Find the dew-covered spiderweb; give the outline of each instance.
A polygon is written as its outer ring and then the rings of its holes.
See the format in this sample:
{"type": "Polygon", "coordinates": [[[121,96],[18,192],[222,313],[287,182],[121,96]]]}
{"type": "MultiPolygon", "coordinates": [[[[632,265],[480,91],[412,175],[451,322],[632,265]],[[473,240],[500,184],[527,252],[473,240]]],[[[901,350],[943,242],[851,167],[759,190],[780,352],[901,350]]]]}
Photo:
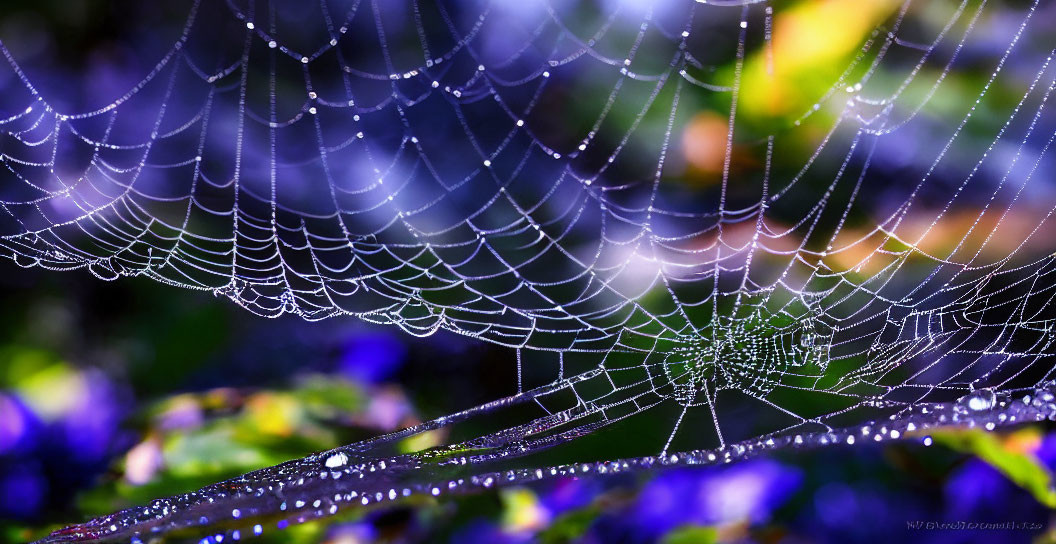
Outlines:
{"type": "Polygon", "coordinates": [[[994,426],[1053,415],[1056,211],[1053,6],[1036,2],[841,0],[822,2],[647,0],[384,1],[380,0],[197,0],[167,3],[164,17],[130,9],[122,39],[135,45],[132,57],[101,64],[42,65],[18,42],[5,39],[0,77],[0,249],[20,265],[59,270],[86,268],[103,279],[142,275],[176,286],[213,292],[263,316],[294,313],[310,320],[350,314],[424,336],[443,329],[508,346],[518,370],[517,395],[394,434],[314,456],[62,530],[53,539],[145,540],[154,535],[206,530],[238,537],[359,505],[575,473],[617,472],[655,465],[728,462],[776,448],[920,437],[927,427],[948,424],[994,426]],[[409,434],[468,423],[471,429],[438,448],[402,455],[392,445],[409,434]]]}

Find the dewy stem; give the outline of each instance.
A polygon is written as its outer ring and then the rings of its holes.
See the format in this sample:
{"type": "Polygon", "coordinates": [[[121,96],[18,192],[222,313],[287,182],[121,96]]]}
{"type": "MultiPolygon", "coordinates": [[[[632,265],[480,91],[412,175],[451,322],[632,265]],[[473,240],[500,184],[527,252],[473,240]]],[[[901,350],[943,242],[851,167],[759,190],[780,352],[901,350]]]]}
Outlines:
{"type": "Polygon", "coordinates": [[[39,542],[44,543],[93,541],[110,542],[142,542],[170,536],[191,536],[215,541],[282,529],[292,523],[301,523],[350,509],[395,502],[413,495],[435,496],[476,491],[499,486],[519,485],[552,478],[598,476],[677,466],[729,464],[778,450],[902,441],[931,445],[930,431],[946,427],[976,427],[988,429],[1056,418],[1056,383],[1048,383],[1031,391],[998,393],[973,391],[949,403],[927,403],[901,407],[887,402],[891,416],[849,428],[821,430],[795,429],[715,449],[697,450],[652,456],[502,470],[502,462],[534,453],[599,429],[602,425],[590,422],[550,436],[525,440],[525,432],[493,433],[490,437],[408,454],[373,456],[363,454],[393,440],[440,427],[517,402],[528,394],[517,395],[394,433],[259,470],[182,495],[161,499],[57,531],[39,542]],[[475,442],[491,446],[466,447],[475,442]]]}

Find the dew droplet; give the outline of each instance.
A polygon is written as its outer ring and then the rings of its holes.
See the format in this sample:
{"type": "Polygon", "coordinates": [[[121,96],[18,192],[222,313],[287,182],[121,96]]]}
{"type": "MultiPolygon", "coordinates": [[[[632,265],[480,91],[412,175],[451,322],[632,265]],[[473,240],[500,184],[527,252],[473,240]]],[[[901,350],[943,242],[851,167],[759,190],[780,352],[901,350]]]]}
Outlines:
{"type": "Polygon", "coordinates": [[[325,466],[329,468],[335,468],[343,466],[347,464],[349,459],[347,455],[343,452],[339,452],[328,457],[325,462],[325,466]]]}
{"type": "Polygon", "coordinates": [[[980,389],[971,392],[960,399],[958,403],[972,412],[980,412],[988,410],[994,406],[996,398],[994,392],[989,389],[980,389]]]}

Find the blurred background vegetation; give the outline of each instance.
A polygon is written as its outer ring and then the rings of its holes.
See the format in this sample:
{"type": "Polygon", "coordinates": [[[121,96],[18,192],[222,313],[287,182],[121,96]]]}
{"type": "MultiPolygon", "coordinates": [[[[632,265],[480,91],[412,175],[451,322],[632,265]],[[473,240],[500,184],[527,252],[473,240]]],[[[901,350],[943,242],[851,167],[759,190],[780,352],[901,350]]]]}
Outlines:
{"type": "MultiPolygon", "coordinates": [[[[345,318],[309,323],[294,316],[260,319],[208,293],[182,291],[141,278],[102,283],[85,272],[49,273],[0,262],[0,505],[0,538],[13,543],[35,539],[62,525],[198,487],[239,474],[427,420],[516,392],[516,367],[512,351],[442,332],[424,339],[345,318]]],[[[912,541],[1055,542],[1053,471],[1056,467],[1056,433],[1042,424],[994,434],[951,430],[933,434],[934,446],[898,443],[782,453],[728,467],[674,470],[597,478],[558,480],[438,500],[422,496],[263,534],[262,539],[277,542],[640,542],[661,541],[673,543],[748,540],[760,542],[841,542],[874,540],[879,535],[900,535],[912,541]],[[908,522],[1018,522],[1027,528],[951,532],[909,529],[908,522]]],[[[890,16],[897,2],[793,2],[775,38],[776,88],[742,96],[744,139],[794,122],[828,87],[876,23],[890,16]]],[[[721,175],[727,120],[706,103],[678,137],[686,166],[679,179],[693,190],[713,190],[721,175]]],[[[987,71],[951,73],[952,88],[963,80],[964,95],[946,94],[934,107],[967,102],[987,71]]],[[[71,32],[90,27],[91,9],[67,22],[66,3],[42,3],[61,27],[71,32]]],[[[748,82],[767,77],[763,52],[748,55],[744,76],[747,89],[766,89],[768,84],[748,82]]],[[[824,111],[806,121],[819,139],[834,116],[824,111]]],[[[23,33],[25,18],[7,17],[2,30],[6,38],[23,33]]],[[[410,452],[439,442],[444,436],[426,433],[405,446],[410,452]]],[[[859,262],[846,253],[829,264],[846,270],[859,262]]],[[[804,151],[814,150],[818,140],[803,139],[804,151]]],[[[939,225],[935,244],[948,237],[939,225]]],[[[949,16],[936,8],[935,24],[949,16]]],[[[774,168],[794,168],[796,160],[774,168]]]]}

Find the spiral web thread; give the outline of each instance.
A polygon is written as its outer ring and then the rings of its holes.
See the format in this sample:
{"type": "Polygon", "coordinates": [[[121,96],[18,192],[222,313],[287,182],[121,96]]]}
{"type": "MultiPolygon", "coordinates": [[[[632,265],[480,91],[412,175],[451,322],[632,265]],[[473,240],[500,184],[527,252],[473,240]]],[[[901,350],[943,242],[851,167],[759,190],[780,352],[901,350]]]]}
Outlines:
{"type": "MultiPolygon", "coordinates": [[[[848,428],[891,439],[940,421],[990,425],[1050,415],[1055,283],[1053,144],[1056,120],[1048,101],[1056,83],[1050,49],[1053,9],[1036,2],[1017,7],[965,0],[929,10],[912,2],[874,2],[876,24],[841,61],[842,69],[810,103],[776,121],[758,113],[758,93],[795,58],[781,52],[783,6],[762,2],[366,2],[195,2],[156,66],[120,97],[81,109],[54,103],[7,43],[4,48],[0,247],[21,266],[88,270],[105,279],[141,275],[181,287],[212,291],[266,317],[291,312],[311,320],[347,314],[426,336],[441,328],[518,349],[518,395],[413,429],[246,477],[241,481],[72,530],[67,536],[140,534],[146,521],[237,499],[262,514],[279,512],[276,488],[335,498],[311,511],[440,489],[435,482],[490,486],[514,459],[646,414],[659,435],[643,440],[645,462],[715,461],[782,444],[854,442],[848,428]],[[535,405],[540,416],[420,456],[386,457],[385,448],[399,437],[524,404],[535,405]],[[693,188],[688,131],[701,112],[713,112],[723,123],[711,185],[693,188]],[[359,491],[311,472],[321,465],[360,476],[359,491]],[[382,457],[387,476],[372,476],[382,457]]],[[[509,481],[544,477],[543,471],[509,468],[509,481]]],[[[196,525],[183,519],[159,530],[196,525]]]]}

